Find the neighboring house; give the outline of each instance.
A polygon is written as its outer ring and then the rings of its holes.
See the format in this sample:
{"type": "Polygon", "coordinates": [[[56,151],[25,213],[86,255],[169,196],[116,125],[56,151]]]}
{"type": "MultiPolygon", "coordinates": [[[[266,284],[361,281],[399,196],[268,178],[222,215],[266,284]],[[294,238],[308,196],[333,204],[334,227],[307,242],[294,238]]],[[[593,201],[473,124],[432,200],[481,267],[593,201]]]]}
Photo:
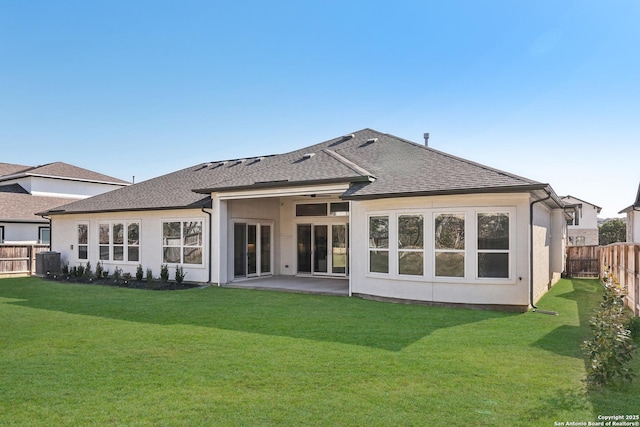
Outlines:
{"type": "Polygon", "coordinates": [[[71,265],[102,262],[105,269],[114,270],[116,266],[133,275],[139,264],[158,275],[161,265],[182,266],[190,281],[222,284],[267,275],[325,276],[349,278],[349,295],[368,295],[382,298],[491,306],[523,310],[536,302],[559,277],[564,268],[566,225],[570,216],[551,186],[459,158],[388,134],[368,129],[280,155],[203,163],[121,189],[43,212],[52,220],[53,248],[71,265]]]}
{"type": "Polygon", "coordinates": [[[599,245],[598,219],[598,215],[601,211],[601,207],[595,205],[572,196],[568,194],[560,199],[567,205],[575,207],[576,213],[573,218],[568,221],[568,246],[599,245]]]}
{"type": "Polygon", "coordinates": [[[630,206],[620,211],[619,214],[625,213],[627,215],[626,228],[626,242],[631,243],[640,243],[640,184],[638,189],[634,203],[630,206]]]}
{"type": "Polygon", "coordinates": [[[78,199],[79,200],[129,185],[128,182],[74,166],[61,162],[57,162],[37,167],[0,163],[0,243],[36,243],[49,244],[50,238],[49,220],[35,214],[78,199]]]}

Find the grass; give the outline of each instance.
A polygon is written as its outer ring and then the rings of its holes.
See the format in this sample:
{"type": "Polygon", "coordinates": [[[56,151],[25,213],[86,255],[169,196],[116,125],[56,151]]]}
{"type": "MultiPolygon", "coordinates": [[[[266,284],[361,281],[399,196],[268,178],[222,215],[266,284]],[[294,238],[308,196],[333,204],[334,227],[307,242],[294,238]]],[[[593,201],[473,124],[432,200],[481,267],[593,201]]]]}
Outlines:
{"type": "Polygon", "coordinates": [[[341,425],[345,426],[418,425],[472,425],[553,426],[554,422],[597,421],[597,415],[638,414],[639,382],[596,392],[584,389],[585,363],[579,345],[589,334],[588,320],[601,295],[596,280],[562,280],[538,304],[541,309],[559,311],[558,317],[532,312],[519,314],[384,303],[353,298],[308,295],[237,289],[211,288],[164,292],[49,282],[34,278],[0,279],[0,426],[48,426],[341,425]]]}

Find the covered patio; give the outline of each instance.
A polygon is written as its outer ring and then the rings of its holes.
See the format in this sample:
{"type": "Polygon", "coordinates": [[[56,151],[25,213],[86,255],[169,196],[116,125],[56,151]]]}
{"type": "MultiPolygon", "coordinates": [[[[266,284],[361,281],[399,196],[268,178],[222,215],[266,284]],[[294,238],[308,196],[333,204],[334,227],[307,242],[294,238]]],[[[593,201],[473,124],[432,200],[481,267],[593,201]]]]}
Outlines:
{"type": "Polygon", "coordinates": [[[292,276],[276,275],[270,276],[244,279],[221,285],[222,287],[252,289],[271,290],[276,290],[288,292],[330,295],[349,296],[349,280],[346,278],[324,277],[312,277],[292,276]]]}

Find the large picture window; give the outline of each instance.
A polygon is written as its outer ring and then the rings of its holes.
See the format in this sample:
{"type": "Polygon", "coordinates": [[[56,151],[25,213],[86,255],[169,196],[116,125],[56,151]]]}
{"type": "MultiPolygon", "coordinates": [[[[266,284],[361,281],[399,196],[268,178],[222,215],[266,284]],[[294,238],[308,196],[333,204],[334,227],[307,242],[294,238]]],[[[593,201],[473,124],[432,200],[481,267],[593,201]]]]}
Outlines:
{"type": "Polygon", "coordinates": [[[439,214],[435,216],[434,225],[435,276],[440,277],[465,277],[465,214],[459,214],[439,214]]]}
{"type": "Polygon", "coordinates": [[[163,262],[174,264],[202,264],[203,249],[202,228],[202,221],[165,221],[163,224],[163,262]]]}
{"type": "Polygon", "coordinates": [[[389,273],[389,216],[373,216],[369,218],[369,271],[373,273],[389,273]]]}
{"type": "Polygon", "coordinates": [[[509,278],[510,238],[509,213],[478,213],[477,218],[477,233],[478,237],[477,248],[477,264],[478,278],[509,278]]]}
{"type": "Polygon", "coordinates": [[[137,262],[140,260],[139,253],[139,236],[140,226],[139,222],[135,222],[115,221],[117,222],[100,223],[98,227],[99,235],[98,244],[99,242],[99,259],[103,261],[114,261],[137,262]]]}
{"type": "Polygon", "coordinates": [[[398,215],[398,273],[402,275],[423,275],[424,269],[424,240],[423,215],[398,215]]]}

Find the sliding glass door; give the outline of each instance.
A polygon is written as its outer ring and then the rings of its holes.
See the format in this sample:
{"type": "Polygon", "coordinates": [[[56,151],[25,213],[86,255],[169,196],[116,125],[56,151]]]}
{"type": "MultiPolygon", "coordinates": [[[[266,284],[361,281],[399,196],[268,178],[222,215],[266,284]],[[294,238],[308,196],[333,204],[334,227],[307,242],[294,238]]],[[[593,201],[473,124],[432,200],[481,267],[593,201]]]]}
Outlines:
{"type": "Polygon", "coordinates": [[[347,232],[348,228],[346,224],[335,224],[331,225],[317,224],[297,224],[297,272],[301,274],[342,275],[346,275],[348,262],[347,255],[348,251],[347,236],[347,232]]]}
{"type": "Polygon", "coordinates": [[[272,256],[271,245],[272,231],[271,233],[272,226],[269,224],[236,222],[233,229],[234,233],[233,239],[234,245],[234,277],[253,277],[272,273],[272,256]]]}

